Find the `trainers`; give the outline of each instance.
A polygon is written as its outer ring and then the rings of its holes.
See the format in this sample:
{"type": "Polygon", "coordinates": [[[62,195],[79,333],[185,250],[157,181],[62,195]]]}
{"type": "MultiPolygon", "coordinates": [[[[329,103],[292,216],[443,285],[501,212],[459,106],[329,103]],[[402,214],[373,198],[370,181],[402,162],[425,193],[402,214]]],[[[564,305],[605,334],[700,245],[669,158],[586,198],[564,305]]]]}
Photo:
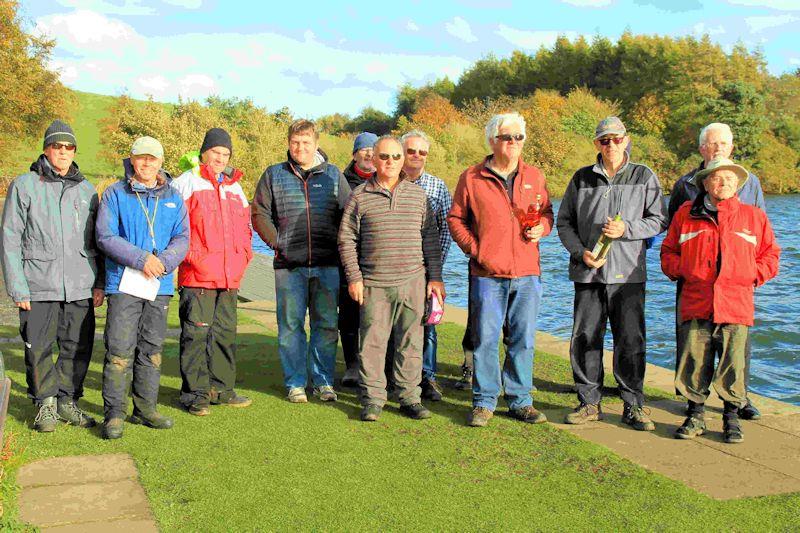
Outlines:
{"type": "Polygon", "coordinates": [[[347,368],[342,378],[341,383],[342,387],[355,388],[359,386],[360,378],[359,372],[359,368],[357,366],[352,368],[347,368]]]}
{"type": "Polygon", "coordinates": [[[414,403],[416,404],[404,405],[400,405],[400,412],[410,418],[417,420],[427,419],[432,416],[431,412],[420,403],[414,403]]]}
{"type": "Polygon", "coordinates": [[[174,423],[173,419],[154,411],[154,412],[146,414],[144,413],[135,413],[130,418],[131,423],[144,425],[154,429],[169,429],[173,427],[174,423]]]}
{"type": "Polygon", "coordinates": [[[360,416],[360,420],[367,422],[373,422],[378,420],[382,411],[382,407],[376,404],[368,404],[363,407],[360,416]]]}
{"type": "Polygon", "coordinates": [[[210,408],[208,405],[200,404],[192,404],[186,407],[186,408],[189,413],[195,416],[208,416],[210,413],[210,408]]]}
{"type": "Polygon", "coordinates": [[[320,401],[325,402],[336,402],[338,399],[338,397],[332,386],[327,385],[316,388],[313,393],[319,396],[320,401]]]}
{"type": "Polygon", "coordinates": [[[69,425],[85,428],[90,428],[96,426],[96,421],[77,407],[76,403],[72,398],[62,397],[57,400],[57,413],[59,417],[69,425]]]}
{"type": "Polygon", "coordinates": [[[454,384],[454,388],[458,390],[467,390],[471,389],[472,385],[473,372],[471,368],[466,366],[462,366],[462,378],[454,384]]]}
{"type": "Polygon", "coordinates": [[[600,404],[591,404],[581,403],[571,412],[566,415],[564,421],[566,424],[579,425],[592,421],[603,420],[603,416],[600,404]]]}
{"type": "Polygon", "coordinates": [[[289,389],[287,397],[288,401],[292,403],[307,403],[308,400],[306,394],[304,387],[294,387],[289,389]]]}
{"type": "Polygon", "coordinates": [[[102,428],[102,437],[109,440],[114,439],[120,439],[123,435],[124,420],[120,418],[112,418],[104,421],[102,428]]]}
{"type": "Polygon", "coordinates": [[[430,378],[428,379],[423,379],[421,386],[422,391],[420,396],[424,399],[427,399],[431,401],[442,401],[442,392],[435,378],[430,378]]]}
{"type": "Polygon", "coordinates": [[[761,418],[761,414],[759,410],[756,406],[752,404],[748,397],[746,406],[739,409],[739,418],[746,420],[758,420],[761,418]]]}
{"type": "Polygon", "coordinates": [[[476,427],[485,427],[493,416],[493,412],[487,408],[479,407],[475,407],[472,411],[468,417],[468,422],[469,426],[476,427]]]}
{"type": "Polygon", "coordinates": [[[548,422],[545,414],[539,411],[531,405],[530,406],[526,406],[516,409],[509,409],[509,415],[513,418],[526,423],[537,424],[548,422]]]}
{"type": "Polygon", "coordinates": [[[244,408],[249,406],[252,404],[252,400],[248,397],[239,394],[234,391],[232,396],[222,399],[218,395],[216,399],[211,401],[212,404],[217,405],[222,405],[239,408],[244,408]]]}
{"type": "Polygon", "coordinates": [[[56,428],[59,418],[57,411],[57,402],[56,397],[47,397],[40,403],[38,411],[33,424],[34,429],[39,432],[53,432],[56,428]]]}
{"type": "Polygon", "coordinates": [[[726,443],[739,443],[743,442],[743,434],[738,418],[723,420],[723,438],[726,443]]]}
{"type": "Polygon", "coordinates": [[[702,419],[695,416],[688,416],[681,426],[675,431],[675,438],[679,439],[688,440],[692,439],[704,433],[706,428],[705,421],[702,419]]]}
{"type": "Polygon", "coordinates": [[[630,426],[639,431],[655,431],[655,426],[642,406],[637,406],[629,404],[625,404],[622,418],[622,422],[630,426]]]}

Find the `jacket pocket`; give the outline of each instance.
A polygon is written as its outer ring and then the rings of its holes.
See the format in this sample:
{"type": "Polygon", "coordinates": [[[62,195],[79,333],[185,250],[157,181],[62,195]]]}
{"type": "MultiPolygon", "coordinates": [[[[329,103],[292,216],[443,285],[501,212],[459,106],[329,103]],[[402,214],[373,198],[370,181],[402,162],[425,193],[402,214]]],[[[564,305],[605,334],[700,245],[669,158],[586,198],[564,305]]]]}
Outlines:
{"type": "Polygon", "coordinates": [[[22,250],[22,257],[24,260],[47,261],[54,261],[57,257],[56,252],[44,247],[40,245],[23,245],[22,250]]]}
{"type": "Polygon", "coordinates": [[[62,276],[58,270],[57,253],[42,246],[29,246],[22,247],[23,267],[23,274],[27,281],[31,293],[39,293],[57,291],[61,292],[56,287],[62,283],[62,276]]]}

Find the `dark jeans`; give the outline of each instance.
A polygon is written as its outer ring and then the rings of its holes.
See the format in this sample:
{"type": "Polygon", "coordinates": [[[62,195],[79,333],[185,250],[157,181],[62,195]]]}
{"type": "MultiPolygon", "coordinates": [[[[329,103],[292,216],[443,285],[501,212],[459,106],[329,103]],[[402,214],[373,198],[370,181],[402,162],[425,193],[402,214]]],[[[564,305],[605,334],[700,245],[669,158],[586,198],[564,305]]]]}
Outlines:
{"type": "Polygon", "coordinates": [[[109,295],[105,334],[106,353],[103,371],[103,385],[102,389],[105,419],[124,418],[127,411],[127,389],[132,380],[132,392],[134,408],[134,414],[150,414],[156,412],[162,354],[162,347],[166,332],[166,319],[171,297],[167,295],[159,296],[152,302],[130,295],[119,293],[109,295]]]}
{"type": "Polygon", "coordinates": [[[340,279],[342,282],[339,287],[338,314],[338,327],[346,368],[358,368],[358,354],[360,315],[359,304],[350,297],[344,273],[340,269],[340,279]]]}
{"type": "Polygon", "coordinates": [[[606,322],[610,322],[613,338],[613,370],[623,401],[629,404],[641,406],[644,402],[643,384],[646,365],[645,352],[645,283],[606,284],[598,283],[575,283],[574,320],[570,349],[570,358],[579,401],[589,404],[598,404],[601,400],[604,375],[603,360],[603,342],[606,330],[606,322]]]}
{"type": "Polygon", "coordinates": [[[208,406],[212,398],[225,401],[235,394],[236,363],[237,289],[214,289],[187,287],[181,287],[180,292],[179,314],[181,323],[180,352],[180,367],[182,382],[180,401],[185,405],[208,406]]]}
{"type": "Polygon", "coordinates": [[[76,400],[83,396],[83,385],[92,353],[95,325],[94,309],[90,298],[73,302],[45,301],[35,301],[30,303],[31,311],[19,310],[21,338],[25,344],[25,357],[27,388],[28,397],[37,403],[48,397],[69,397],[76,400]],[[53,344],[58,343],[59,354],[55,364],[53,360],[53,344]]]}

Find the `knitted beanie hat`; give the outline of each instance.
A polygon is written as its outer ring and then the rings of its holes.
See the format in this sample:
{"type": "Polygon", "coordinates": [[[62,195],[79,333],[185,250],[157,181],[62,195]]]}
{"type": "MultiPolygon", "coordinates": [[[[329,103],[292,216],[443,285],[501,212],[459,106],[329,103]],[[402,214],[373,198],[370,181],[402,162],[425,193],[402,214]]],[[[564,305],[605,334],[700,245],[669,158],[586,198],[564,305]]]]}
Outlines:
{"type": "Polygon", "coordinates": [[[56,119],[50,124],[45,133],[43,143],[43,149],[45,149],[48,145],[59,142],[71,144],[77,146],[75,135],[71,127],[63,121],[56,119]]]}

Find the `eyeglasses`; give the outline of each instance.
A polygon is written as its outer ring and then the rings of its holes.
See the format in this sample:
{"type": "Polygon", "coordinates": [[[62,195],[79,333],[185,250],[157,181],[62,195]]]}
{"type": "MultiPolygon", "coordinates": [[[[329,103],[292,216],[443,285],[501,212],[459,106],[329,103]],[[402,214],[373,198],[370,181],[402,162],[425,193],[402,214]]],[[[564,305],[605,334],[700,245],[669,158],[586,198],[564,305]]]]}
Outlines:
{"type": "Polygon", "coordinates": [[[424,150],[418,150],[410,148],[406,149],[406,151],[407,155],[416,155],[418,152],[421,157],[425,157],[428,155],[428,151],[424,150]]]}
{"type": "Polygon", "coordinates": [[[401,159],[402,158],[402,154],[397,154],[379,153],[378,156],[380,160],[385,161],[389,160],[390,156],[393,160],[397,161],[401,159]]]}
{"type": "Polygon", "coordinates": [[[57,151],[63,148],[67,150],[68,151],[73,151],[76,149],[76,145],[67,143],[53,143],[49,145],[50,148],[57,151]]]}
{"type": "Polygon", "coordinates": [[[495,139],[505,142],[510,142],[512,139],[519,142],[523,141],[525,138],[525,134],[500,134],[495,136],[495,139]]]}
{"type": "Polygon", "coordinates": [[[604,138],[599,140],[598,142],[603,146],[607,146],[612,142],[617,145],[621,144],[625,139],[625,137],[615,137],[613,138],[604,138]]]}

